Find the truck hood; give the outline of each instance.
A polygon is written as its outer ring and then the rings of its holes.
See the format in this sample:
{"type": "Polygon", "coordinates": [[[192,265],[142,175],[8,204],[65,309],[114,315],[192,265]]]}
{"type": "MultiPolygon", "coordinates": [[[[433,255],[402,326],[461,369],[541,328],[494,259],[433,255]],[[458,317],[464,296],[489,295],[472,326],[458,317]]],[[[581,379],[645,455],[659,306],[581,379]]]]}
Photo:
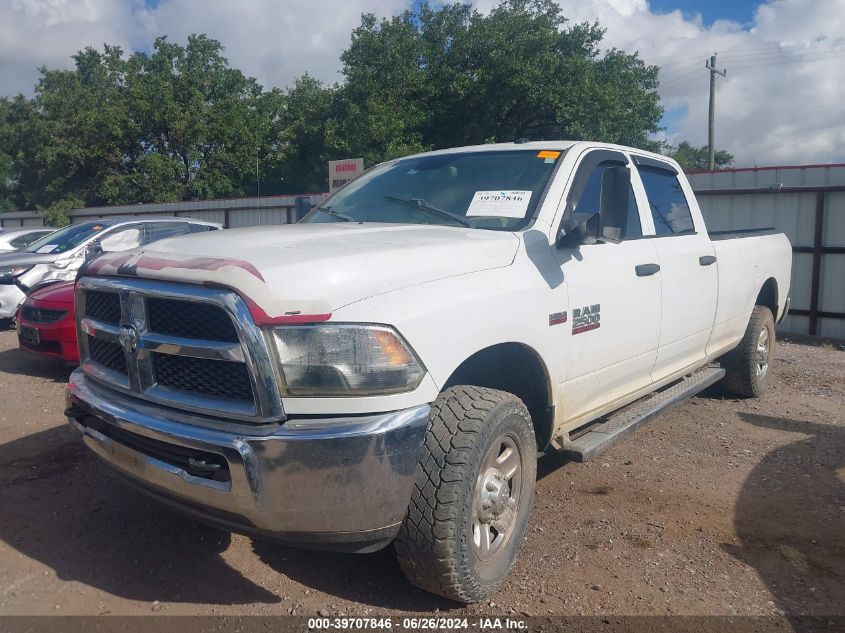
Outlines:
{"type": "Polygon", "coordinates": [[[435,280],[508,265],[513,262],[520,240],[514,233],[454,227],[384,224],[325,223],[321,224],[301,224],[220,231],[167,239],[155,243],[153,248],[101,255],[83,269],[82,274],[132,276],[229,287],[235,290],[247,301],[254,316],[263,314],[272,322],[299,315],[327,315],[345,305],[376,295],[435,280]]]}

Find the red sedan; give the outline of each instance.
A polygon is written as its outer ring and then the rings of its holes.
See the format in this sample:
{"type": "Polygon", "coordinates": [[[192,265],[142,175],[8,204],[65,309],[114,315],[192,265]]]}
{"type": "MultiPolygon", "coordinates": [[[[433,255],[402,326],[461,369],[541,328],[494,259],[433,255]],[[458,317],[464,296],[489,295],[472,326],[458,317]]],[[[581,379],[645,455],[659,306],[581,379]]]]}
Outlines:
{"type": "Polygon", "coordinates": [[[79,360],[74,315],[74,282],[68,281],[53,284],[36,291],[27,297],[18,314],[18,335],[21,349],[39,354],[46,357],[58,359],[70,364],[78,364],[79,360]]]}

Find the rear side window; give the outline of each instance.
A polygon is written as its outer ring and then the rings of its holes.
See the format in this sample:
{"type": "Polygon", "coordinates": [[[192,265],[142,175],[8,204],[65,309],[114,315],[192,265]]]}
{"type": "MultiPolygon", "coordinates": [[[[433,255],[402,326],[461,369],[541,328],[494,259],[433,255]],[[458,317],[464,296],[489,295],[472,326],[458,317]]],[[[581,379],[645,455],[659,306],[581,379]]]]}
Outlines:
{"type": "Polygon", "coordinates": [[[145,225],[145,243],[149,244],[156,241],[170,237],[186,234],[189,232],[188,224],[181,222],[152,222],[145,225]]]}
{"type": "Polygon", "coordinates": [[[132,249],[140,246],[142,241],[140,226],[130,226],[130,227],[110,233],[101,238],[99,242],[101,248],[103,252],[114,252],[132,249]]]}
{"type": "MultiPolygon", "coordinates": [[[[620,162],[609,160],[600,163],[593,168],[588,177],[576,200],[572,200],[574,213],[589,216],[599,212],[600,207],[602,179],[605,170],[609,167],[624,165],[620,162]]],[[[642,237],[642,230],[637,205],[632,187],[629,187],[628,206],[628,217],[625,238],[631,238],[642,237]]]]}
{"type": "Polygon", "coordinates": [[[676,175],[672,172],[641,165],[638,169],[647,196],[657,236],[691,234],[695,232],[689,205],[676,175]]]}
{"type": "Polygon", "coordinates": [[[196,224],[190,224],[189,222],[190,232],[195,233],[213,231],[218,229],[218,227],[212,225],[196,224]]]}

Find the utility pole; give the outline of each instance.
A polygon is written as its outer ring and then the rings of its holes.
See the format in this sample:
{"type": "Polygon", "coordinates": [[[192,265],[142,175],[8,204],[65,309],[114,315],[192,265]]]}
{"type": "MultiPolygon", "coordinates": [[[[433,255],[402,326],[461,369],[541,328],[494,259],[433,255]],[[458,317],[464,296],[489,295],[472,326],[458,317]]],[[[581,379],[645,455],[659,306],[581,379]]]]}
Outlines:
{"type": "Polygon", "coordinates": [[[727,70],[718,71],[716,67],[716,61],[717,55],[715,52],[710,58],[709,62],[705,62],[705,66],[710,72],[709,116],[708,139],[708,169],[712,171],[715,167],[715,103],[716,81],[716,75],[726,76],[727,70]]]}

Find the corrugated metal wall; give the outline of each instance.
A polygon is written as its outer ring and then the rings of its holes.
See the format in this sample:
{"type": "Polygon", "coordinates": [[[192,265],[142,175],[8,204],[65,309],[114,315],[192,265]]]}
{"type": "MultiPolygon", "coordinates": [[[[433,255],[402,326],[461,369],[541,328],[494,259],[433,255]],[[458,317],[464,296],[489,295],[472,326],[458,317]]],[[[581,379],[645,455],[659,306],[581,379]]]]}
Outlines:
{"type": "Polygon", "coordinates": [[[0,228],[5,228],[9,229],[34,226],[43,226],[44,222],[43,218],[40,214],[33,212],[22,212],[15,211],[0,213],[0,228]]]}
{"type": "MultiPolygon", "coordinates": [[[[793,244],[792,310],[781,326],[782,331],[845,339],[845,164],[787,167],[741,169],[691,174],[691,179],[710,230],[724,230],[773,226],[787,235],[793,244]]],[[[127,205],[79,209],[70,213],[73,222],[107,216],[157,214],[187,216],[219,223],[229,228],[292,223],[295,218],[296,195],[224,199],[154,204],[127,205]]],[[[0,227],[42,226],[42,216],[29,212],[0,213],[0,227]]],[[[303,194],[312,206],[321,202],[329,194],[303,194]]]]}
{"type": "Polygon", "coordinates": [[[219,223],[228,228],[234,228],[261,225],[274,225],[290,223],[296,221],[295,212],[297,198],[306,198],[310,206],[316,205],[326,198],[328,194],[310,193],[310,194],[222,199],[131,205],[120,205],[104,207],[90,207],[72,211],[70,215],[73,222],[99,217],[134,215],[171,215],[195,218],[219,223]]]}
{"type": "Polygon", "coordinates": [[[792,297],[791,311],[779,328],[787,332],[845,339],[845,165],[810,165],[804,166],[729,170],[693,174],[689,176],[710,230],[724,230],[773,226],[788,236],[793,246],[792,297]]]}

